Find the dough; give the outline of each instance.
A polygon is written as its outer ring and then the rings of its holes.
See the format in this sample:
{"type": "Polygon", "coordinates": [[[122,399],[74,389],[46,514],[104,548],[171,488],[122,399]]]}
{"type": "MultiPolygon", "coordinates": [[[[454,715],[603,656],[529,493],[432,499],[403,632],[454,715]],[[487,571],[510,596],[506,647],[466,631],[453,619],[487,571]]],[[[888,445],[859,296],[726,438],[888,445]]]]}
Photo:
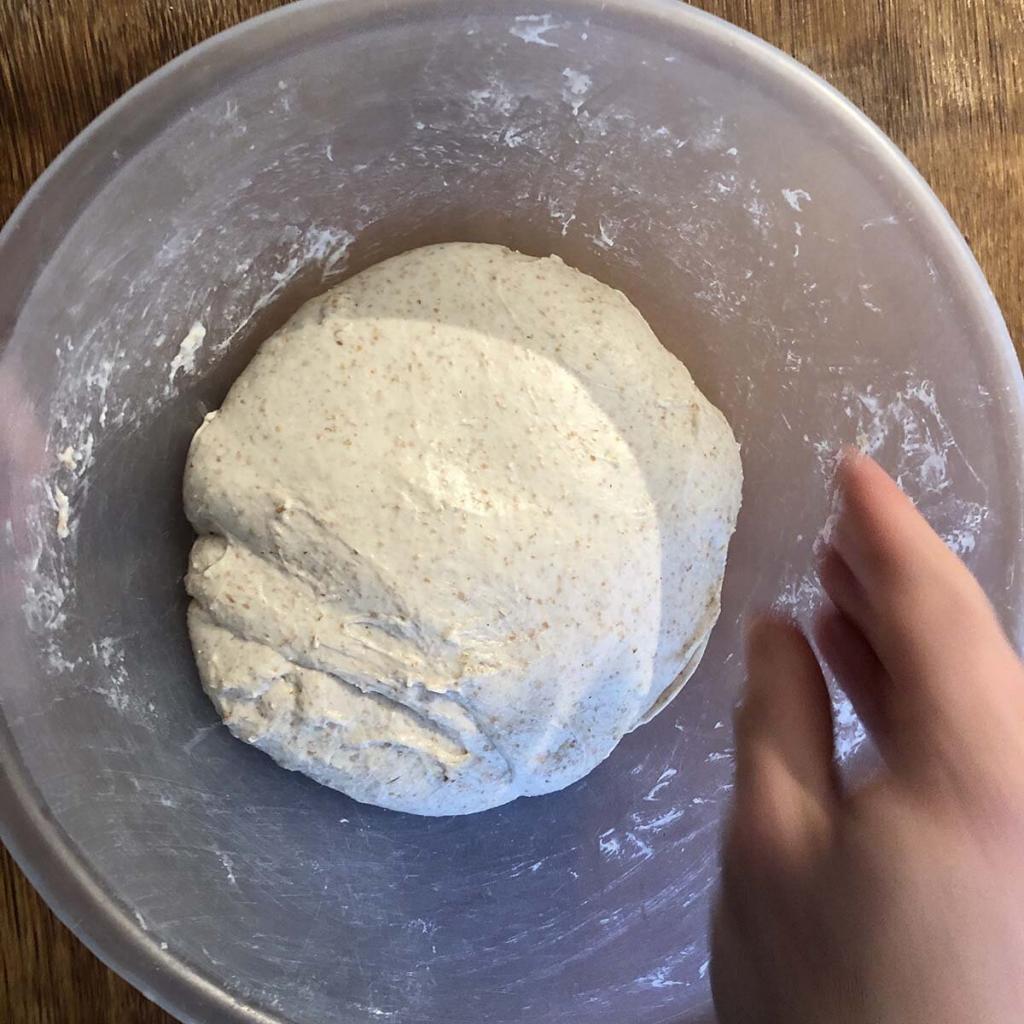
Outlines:
{"type": "Polygon", "coordinates": [[[536,259],[490,244],[445,244],[418,249],[379,264],[309,302],[265,344],[193,440],[185,477],[185,509],[197,532],[187,579],[191,636],[203,685],[231,730],[277,760],[361,801],[424,815],[465,814],[567,786],[594,769],[627,733],[656,714],[694,672],[717,616],[726,555],[740,503],[741,465],[732,430],[623,295],[553,258],[536,259]]]}

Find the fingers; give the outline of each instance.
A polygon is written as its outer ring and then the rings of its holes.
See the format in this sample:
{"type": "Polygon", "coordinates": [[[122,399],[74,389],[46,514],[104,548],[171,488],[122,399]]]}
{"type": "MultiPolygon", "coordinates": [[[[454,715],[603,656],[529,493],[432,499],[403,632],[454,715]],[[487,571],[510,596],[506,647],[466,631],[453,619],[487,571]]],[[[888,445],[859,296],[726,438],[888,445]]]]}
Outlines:
{"type": "Polygon", "coordinates": [[[742,1024],[758,1020],[764,1009],[762,993],[768,979],[764,978],[763,966],[766,960],[773,968],[772,949],[763,947],[759,928],[755,936],[750,920],[750,904],[756,904],[760,895],[755,888],[753,892],[721,893],[712,912],[711,935],[710,981],[717,1019],[722,1024],[742,1024]]]}
{"type": "Polygon", "coordinates": [[[736,783],[733,829],[741,842],[750,841],[755,848],[769,847],[779,851],[797,852],[816,840],[827,825],[838,796],[830,697],[811,646],[794,625],[767,618],[752,627],[748,640],[748,687],[736,720],[736,783]]]}
{"type": "Polygon", "coordinates": [[[960,560],[951,552],[895,484],[873,460],[858,454],[847,454],[839,470],[840,513],[831,544],[839,560],[824,558],[822,580],[834,603],[864,632],[886,669],[906,687],[927,687],[932,697],[960,689],[965,672],[975,668],[973,647],[1007,647],[1005,637],[980,587],[960,560]]]}
{"type": "Polygon", "coordinates": [[[898,486],[873,459],[855,450],[846,450],[840,463],[837,477],[840,499],[839,516],[832,544],[866,585],[894,584],[907,579],[917,584],[923,576],[939,571],[971,577],[969,573],[935,533],[898,486]]]}
{"type": "Polygon", "coordinates": [[[840,501],[838,522],[820,565],[821,580],[841,619],[826,622],[822,649],[881,746],[904,757],[934,758],[940,749],[946,761],[970,750],[970,745],[988,743],[993,727],[1018,705],[1017,674],[1006,669],[1018,663],[980,586],[888,476],[869,458],[855,454],[845,456],[839,472],[840,501]],[[859,635],[866,640],[869,652],[853,638],[859,635]]]}
{"type": "Polygon", "coordinates": [[[889,761],[898,754],[897,730],[892,727],[896,716],[891,702],[898,698],[891,679],[862,633],[845,615],[834,607],[827,607],[820,612],[815,622],[814,637],[822,657],[832,670],[838,684],[848,696],[857,714],[870,733],[884,759],[889,761]]]}
{"type": "Polygon", "coordinates": [[[852,622],[860,623],[868,618],[871,612],[871,600],[868,593],[836,550],[831,547],[826,547],[821,554],[819,560],[818,573],[823,587],[837,609],[841,609],[844,615],[852,622]]]}

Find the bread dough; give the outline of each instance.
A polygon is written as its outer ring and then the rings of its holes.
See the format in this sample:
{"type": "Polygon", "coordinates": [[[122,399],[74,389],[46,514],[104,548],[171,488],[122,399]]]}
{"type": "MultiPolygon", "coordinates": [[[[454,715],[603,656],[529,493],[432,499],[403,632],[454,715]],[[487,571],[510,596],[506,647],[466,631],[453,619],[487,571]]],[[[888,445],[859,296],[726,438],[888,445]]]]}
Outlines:
{"type": "Polygon", "coordinates": [[[627,733],[656,714],[693,673],[717,616],[727,548],[738,512],[742,476],[737,444],[727,423],[622,294],[552,258],[536,259],[490,244],[445,244],[418,249],[379,264],[306,304],[266,343],[193,439],[185,477],[185,509],[197,532],[187,579],[191,636],[203,685],[230,729],[277,760],[361,801],[424,815],[466,814],[565,787],[594,769],[627,733]]]}

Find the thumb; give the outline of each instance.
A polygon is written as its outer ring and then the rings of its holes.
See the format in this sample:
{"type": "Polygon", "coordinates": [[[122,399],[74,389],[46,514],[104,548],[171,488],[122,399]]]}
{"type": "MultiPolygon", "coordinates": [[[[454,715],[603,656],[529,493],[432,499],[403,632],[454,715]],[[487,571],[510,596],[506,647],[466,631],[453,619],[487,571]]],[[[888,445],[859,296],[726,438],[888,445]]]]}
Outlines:
{"type": "Polygon", "coordinates": [[[799,856],[811,846],[816,846],[828,829],[840,791],[835,760],[830,696],[813,650],[799,629],[791,623],[768,618],[757,622],[748,636],[748,677],[746,693],[736,717],[736,778],[734,807],[729,842],[738,843],[757,856],[774,853],[776,857],[799,856]]]}

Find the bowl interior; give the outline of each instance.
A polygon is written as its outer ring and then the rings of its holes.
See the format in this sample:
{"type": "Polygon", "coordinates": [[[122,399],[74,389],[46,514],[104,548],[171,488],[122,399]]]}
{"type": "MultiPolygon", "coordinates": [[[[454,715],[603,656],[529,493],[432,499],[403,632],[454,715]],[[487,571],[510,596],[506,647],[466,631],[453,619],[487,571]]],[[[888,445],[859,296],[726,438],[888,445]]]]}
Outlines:
{"type": "MultiPolygon", "coordinates": [[[[405,1020],[458,1022],[700,1020],[709,1012],[707,922],[719,824],[731,779],[731,710],[741,682],[741,634],[748,613],[771,604],[803,617],[816,606],[811,547],[827,514],[826,480],[840,443],[874,451],[976,571],[1009,624],[1021,621],[1012,579],[1021,556],[1020,393],[1001,322],[975,266],[927,189],[869,125],[807,73],[720,23],[675,4],[551,2],[540,11],[473,2],[302,4],[213,40],[133,92],[67,153],[5,232],[0,258],[23,268],[0,289],[0,319],[11,329],[0,359],[3,687],[8,752],[24,798],[45,814],[64,859],[121,921],[118,948],[133,979],[184,1015],[299,1022],[405,1020]],[[731,421],[744,450],[745,503],[730,560],[723,614],[699,673],[661,716],[626,739],[604,765],[568,791],[463,819],[425,820],[364,807],[281,768],[228,735],[199,688],[185,626],[182,575],[191,538],[179,492],[187,443],[264,337],[312,293],[412,245],[456,239],[500,242],[536,254],[551,253],[625,291],[731,421]]],[[[840,748],[850,756],[863,738],[846,705],[839,709],[840,748]]],[[[103,930],[78,921],[95,945],[121,965],[103,930]]]]}

